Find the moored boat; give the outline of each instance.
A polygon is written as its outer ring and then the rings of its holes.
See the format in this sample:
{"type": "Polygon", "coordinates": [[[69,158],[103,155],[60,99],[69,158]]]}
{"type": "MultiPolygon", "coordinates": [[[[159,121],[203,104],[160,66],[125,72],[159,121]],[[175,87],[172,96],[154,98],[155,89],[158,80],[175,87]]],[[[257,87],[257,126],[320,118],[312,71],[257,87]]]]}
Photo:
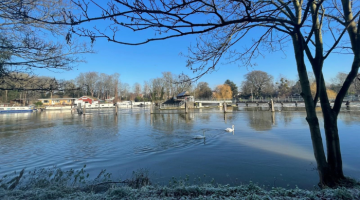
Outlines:
{"type": "Polygon", "coordinates": [[[72,106],[45,106],[45,110],[71,110],[75,107],[72,106]]]}
{"type": "Polygon", "coordinates": [[[0,113],[20,113],[33,112],[33,108],[32,107],[28,107],[22,106],[24,107],[0,107],[0,113]]]}

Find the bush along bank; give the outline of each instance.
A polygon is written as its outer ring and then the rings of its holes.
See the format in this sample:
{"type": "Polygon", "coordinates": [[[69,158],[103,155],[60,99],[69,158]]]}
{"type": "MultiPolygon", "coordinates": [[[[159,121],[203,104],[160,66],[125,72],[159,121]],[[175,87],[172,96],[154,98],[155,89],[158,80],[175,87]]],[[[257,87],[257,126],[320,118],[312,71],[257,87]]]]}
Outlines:
{"type": "Polygon", "coordinates": [[[351,187],[341,187],[334,189],[323,189],[305,190],[297,188],[291,189],[287,189],[279,187],[274,187],[270,189],[265,189],[256,184],[252,183],[235,186],[215,184],[213,180],[209,183],[203,183],[199,182],[196,184],[190,182],[188,176],[184,179],[171,179],[168,185],[159,185],[153,184],[149,178],[147,170],[140,170],[133,172],[131,178],[123,180],[115,180],[111,179],[111,175],[104,170],[101,171],[97,177],[93,179],[89,179],[89,174],[85,172],[85,168],[76,171],[72,170],[66,171],[57,168],[34,170],[28,172],[24,171],[0,178],[0,199],[10,200],[15,199],[270,199],[312,199],[316,200],[333,199],[344,199],[342,200],[360,199],[360,186],[358,182],[354,181],[351,187]]]}

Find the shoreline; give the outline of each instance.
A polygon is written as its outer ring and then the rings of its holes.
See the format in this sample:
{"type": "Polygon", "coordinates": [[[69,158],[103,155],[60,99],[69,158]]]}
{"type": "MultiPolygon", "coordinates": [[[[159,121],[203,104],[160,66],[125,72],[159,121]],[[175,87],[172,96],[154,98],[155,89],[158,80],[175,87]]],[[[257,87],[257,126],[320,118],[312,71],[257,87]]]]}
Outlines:
{"type": "Polygon", "coordinates": [[[148,171],[143,169],[133,172],[132,177],[124,180],[116,179],[112,179],[110,173],[106,173],[106,170],[102,170],[96,178],[90,180],[84,166],[81,170],[75,170],[63,171],[58,168],[41,169],[32,171],[27,171],[23,170],[18,173],[0,178],[0,199],[8,200],[19,199],[272,199],[312,199],[316,200],[331,199],[360,199],[360,183],[352,179],[351,186],[347,187],[320,189],[314,188],[313,190],[301,189],[296,186],[292,189],[280,187],[267,188],[251,182],[235,186],[217,184],[212,181],[207,183],[203,183],[199,182],[198,184],[190,183],[189,178],[181,179],[172,178],[167,185],[162,185],[152,184],[148,176],[148,171]]]}
{"type": "Polygon", "coordinates": [[[196,185],[169,187],[171,186],[144,186],[139,188],[135,188],[128,186],[117,186],[113,185],[109,186],[88,188],[89,187],[64,187],[53,185],[49,185],[46,187],[38,187],[23,189],[7,190],[3,188],[0,188],[0,199],[8,200],[17,199],[312,199],[316,200],[331,199],[345,199],[349,200],[354,199],[360,199],[360,187],[316,190],[305,190],[297,188],[291,189],[286,189],[277,187],[270,190],[266,190],[255,184],[250,183],[245,185],[235,186],[231,187],[227,185],[196,185]]]}

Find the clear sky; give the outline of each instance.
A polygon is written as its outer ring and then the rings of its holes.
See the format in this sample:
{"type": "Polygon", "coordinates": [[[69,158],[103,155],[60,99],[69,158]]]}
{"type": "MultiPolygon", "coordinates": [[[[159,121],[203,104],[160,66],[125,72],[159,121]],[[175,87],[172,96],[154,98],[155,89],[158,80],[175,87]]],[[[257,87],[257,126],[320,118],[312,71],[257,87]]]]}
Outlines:
{"type": "MultiPolygon", "coordinates": [[[[131,86],[136,82],[142,84],[146,80],[161,77],[161,72],[169,71],[175,74],[184,73],[190,76],[194,76],[190,70],[186,68],[186,58],[178,54],[182,52],[186,55],[188,46],[196,44],[196,36],[187,36],[185,37],[175,38],[162,41],[157,41],[143,45],[137,46],[129,46],[108,42],[104,39],[97,39],[94,45],[95,54],[89,54],[84,57],[87,62],[78,64],[72,71],[64,71],[60,73],[56,73],[44,70],[37,71],[37,75],[44,75],[68,80],[76,77],[79,73],[93,71],[106,74],[119,73],[121,81],[127,83],[131,86]]],[[[262,70],[274,76],[275,82],[280,74],[292,80],[297,80],[297,70],[291,43],[287,43],[289,47],[285,48],[286,55],[282,52],[277,52],[273,53],[263,52],[265,57],[258,57],[255,61],[258,65],[250,68],[239,65],[242,63],[232,64],[222,64],[218,65],[217,70],[210,74],[205,75],[199,81],[206,81],[213,89],[216,85],[223,84],[227,78],[239,86],[244,79],[244,75],[253,70],[262,70]]],[[[329,82],[331,78],[335,77],[337,72],[348,72],[351,66],[352,59],[351,55],[333,54],[325,61],[324,70],[325,80],[329,82]]],[[[120,30],[119,35],[123,41],[140,41],[137,39],[154,36],[154,32],[148,32],[135,33],[124,30],[120,30]]],[[[251,44],[251,39],[237,44],[238,48],[251,44]]],[[[100,20],[96,25],[102,25],[100,20]]]]}

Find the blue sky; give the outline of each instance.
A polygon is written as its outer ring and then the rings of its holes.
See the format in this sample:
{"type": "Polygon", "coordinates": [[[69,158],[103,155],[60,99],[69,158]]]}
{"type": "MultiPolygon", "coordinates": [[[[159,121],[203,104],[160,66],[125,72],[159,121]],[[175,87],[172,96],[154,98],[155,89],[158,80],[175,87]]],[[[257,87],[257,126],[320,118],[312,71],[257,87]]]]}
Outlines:
{"type": "MultiPolygon", "coordinates": [[[[97,72],[111,74],[116,72],[120,74],[121,81],[127,83],[131,86],[136,82],[142,83],[147,80],[161,76],[161,72],[168,71],[178,74],[183,72],[191,76],[193,75],[191,71],[186,68],[186,58],[178,54],[181,52],[186,53],[189,45],[195,42],[194,37],[184,37],[182,38],[172,39],[165,41],[161,41],[139,46],[127,46],[113,43],[102,40],[97,40],[93,48],[97,51],[95,54],[89,54],[85,56],[86,63],[80,63],[71,71],[64,71],[60,73],[54,73],[50,71],[40,71],[39,75],[53,76],[59,79],[74,79],[80,72],[97,71],[97,72]]],[[[228,78],[238,85],[244,80],[244,75],[253,70],[261,70],[273,75],[275,80],[281,74],[290,79],[296,80],[297,76],[296,64],[292,50],[289,48],[285,56],[282,52],[270,53],[265,53],[265,57],[258,57],[256,60],[257,66],[247,68],[236,64],[222,64],[218,66],[217,70],[201,78],[200,81],[205,81],[209,83],[211,87],[221,84],[228,78]]],[[[325,77],[328,81],[339,72],[349,71],[351,64],[351,56],[334,54],[325,62],[324,69],[324,73],[325,77]]]]}
{"type": "MultiPolygon", "coordinates": [[[[175,74],[184,73],[190,76],[195,76],[192,72],[186,68],[186,58],[178,54],[182,52],[186,54],[189,46],[196,43],[196,36],[187,36],[185,37],[175,38],[162,41],[158,41],[138,46],[129,46],[108,42],[104,39],[97,39],[94,45],[95,54],[89,54],[84,57],[87,62],[78,64],[72,71],[64,71],[60,73],[56,73],[44,70],[37,71],[37,75],[44,75],[68,80],[76,77],[79,73],[93,71],[106,74],[119,73],[121,81],[127,83],[131,86],[136,82],[143,84],[144,80],[149,80],[153,78],[161,77],[161,72],[169,71],[175,74]]],[[[297,80],[297,70],[291,43],[288,43],[289,47],[285,49],[286,55],[282,52],[277,52],[273,53],[263,52],[266,57],[259,57],[255,60],[257,66],[247,68],[243,66],[238,66],[242,63],[232,64],[218,65],[217,70],[210,74],[205,75],[198,81],[206,81],[213,88],[217,85],[222,84],[227,79],[231,80],[239,86],[244,79],[244,75],[253,70],[262,70],[274,76],[275,82],[280,74],[292,80],[297,80]]],[[[350,70],[352,59],[351,55],[333,54],[325,61],[324,70],[325,80],[329,82],[331,78],[335,77],[337,72],[345,72],[350,70]]],[[[121,29],[118,36],[124,41],[139,41],[139,38],[153,37],[154,33],[150,31],[137,33],[121,29]]],[[[99,27],[105,27],[104,22],[100,21],[95,24],[84,24],[85,27],[91,27],[95,25],[99,27]]],[[[237,44],[238,48],[251,44],[251,39],[237,44]]]]}

